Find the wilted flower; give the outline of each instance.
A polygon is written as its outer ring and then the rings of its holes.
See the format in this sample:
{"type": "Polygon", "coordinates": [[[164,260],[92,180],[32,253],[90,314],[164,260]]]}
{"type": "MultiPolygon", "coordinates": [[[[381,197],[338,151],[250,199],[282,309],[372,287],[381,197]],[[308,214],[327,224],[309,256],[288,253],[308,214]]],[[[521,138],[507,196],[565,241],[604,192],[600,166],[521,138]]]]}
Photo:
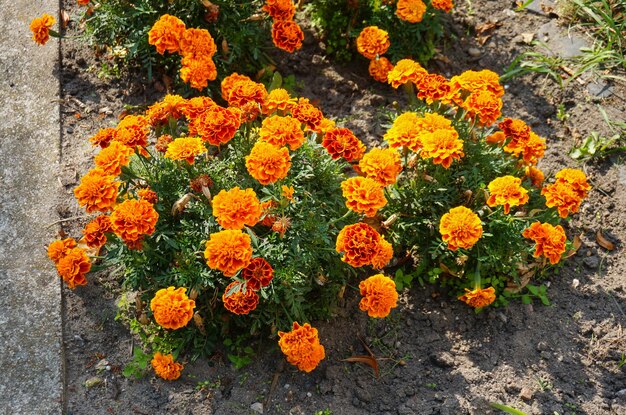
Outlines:
{"type": "Polygon", "coordinates": [[[476,308],[481,308],[489,305],[493,303],[496,298],[495,291],[494,287],[490,287],[485,289],[478,287],[473,290],[465,289],[466,293],[457,298],[470,306],[476,308]]]}

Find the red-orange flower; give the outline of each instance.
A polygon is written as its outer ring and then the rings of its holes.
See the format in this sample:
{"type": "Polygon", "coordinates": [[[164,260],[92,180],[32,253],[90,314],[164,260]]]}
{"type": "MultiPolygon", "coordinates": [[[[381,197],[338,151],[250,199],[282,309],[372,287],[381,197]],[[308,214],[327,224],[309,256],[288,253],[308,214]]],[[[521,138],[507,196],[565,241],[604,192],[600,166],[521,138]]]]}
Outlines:
{"type": "Polygon", "coordinates": [[[427,74],[419,79],[416,83],[418,90],[417,97],[426,101],[429,105],[435,101],[441,101],[448,104],[447,99],[450,95],[452,91],[449,81],[441,75],[437,74],[427,74]]]}
{"type": "Polygon", "coordinates": [[[181,137],[174,140],[169,144],[163,157],[173,160],[186,160],[188,164],[193,164],[196,156],[207,152],[207,148],[203,145],[201,137],[181,137]]]}
{"type": "Polygon", "coordinates": [[[250,155],[246,156],[246,168],[251,176],[264,185],[275,182],[286,177],[291,166],[291,158],[286,147],[278,147],[263,141],[257,141],[252,149],[250,155]]]}
{"type": "Polygon", "coordinates": [[[299,120],[301,122],[306,125],[307,128],[314,131],[319,132],[321,124],[323,123],[324,117],[322,112],[317,108],[310,103],[308,99],[304,98],[300,98],[297,103],[292,109],[292,116],[299,120]]]}
{"type": "Polygon", "coordinates": [[[230,94],[234,88],[238,83],[244,81],[244,82],[253,81],[248,76],[239,74],[240,73],[233,72],[233,73],[224,78],[221,83],[221,95],[224,100],[228,101],[230,94]]]}
{"type": "Polygon", "coordinates": [[[440,164],[445,168],[449,168],[453,160],[459,160],[464,156],[463,149],[463,141],[459,139],[458,133],[452,128],[448,129],[439,129],[432,133],[423,134],[420,138],[422,145],[421,157],[425,159],[430,158],[434,164],[440,164]]]}
{"type": "Polygon", "coordinates": [[[294,18],[295,12],[295,5],[292,0],[265,0],[265,4],[262,8],[262,10],[269,14],[273,19],[278,20],[290,20],[294,18]]]}
{"type": "Polygon", "coordinates": [[[167,94],[162,100],[151,105],[146,112],[146,117],[151,125],[154,126],[166,124],[170,118],[179,119],[183,114],[182,110],[187,104],[185,99],[178,95],[167,94]]]}
{"type": "Polygon", "coordinates": [[[382,274],[377,274],[366,279],[360,282],[359,287],[362,298],[359,304],[360,310],[368,312],[369,317],[382,318],[387,317],[390,313],[392,308],[397,306],[398,295],[395,283],[392,279],[382,274]]]}
{"type": "Polygon", "coordinates": [[[541,186],[543,182],[545,177],[543,172],[539,169],[532,166],[527,166],[525,170],[526,178],[527,176],[530,180],[532,185],[537,188],[541,188],[541,186]]]}
{"type": "Polygon", "coordinates": [[[402,20],[406,21],[410,23],[418,23],[422,21],[424,13],[426,12],[426,7],[425,3],[421,0],[398,0],[397,4],[397,8],[395,14],[402,20]]]}
{"type": "Polygon", "coordinates": [[[84,206],[88,214],[97,211],[106,212],[111,210],[115,204],[118,194],[120,183],[114,181],[115,177],[107,174],[102,169],[92,169],[81,180],[79,186],[74,189],[75,196],[80,206],[84,206]]]}
{"type": "Polygon", "coordinates": [[[243,229],[244,225],[253,226],[259,221],[262,212],[261,205],[253,189],[250,188],[243,190],[237,186],[227,191],[222,189],[214,198],[212,202],[213,214],[216,218],[217,222],[225,229],[243,229]]]}
{"type": "Polygon", "coordinates": [[[388,76],[388,82],[393,88],[397,88],[402,85],[408,82],[418,83],[425,76],[429,73],[418,63],[410,59],[402,59],[396,63],[392,70],[389,71],[388,76]]]}
{"type": "Polygon", "coordinates": [[[211,98],[204,96],[198,97],[190,98],[180,105],[180,109],[190,123],[189,135],[197,135],[195,131],[191,127],[193,121],[197,119],[200,115],[204,114],[207,110],[217,105],[211,98]]]}
{"type": "Polygon", "coordinates": [[[126,242],[137,242],[145,236],[154,233],[159,216],[152,204],[144,200],[127,199],[123,202],[115,206],[111,214],[110,219],[113,232],[119,237],[126,242]]]}
{"type": "Polygon", "coordinates": [[[232,84],[232,87],[229,92],[227,100],[230,106],[241,108],[246,104],[252,102],[256,103],[261,106],[268,94],[264,85],[250,80],[241,80],[232,84]]]}
{"type": "Polygon", "coordinates": [[[342,193],[346,201],[346,206],[350,209],[358,213],[362,213],[372,218],[377,212],[377,211],[386,205],[387,201],[384,195],[383,187],[373,179],[362,177],[354,177],[345,180],[341,183],[342,193]]]}
{"type": "Polygon", "coordinates": [[[273,22],[272,31],[272,39],[275,46],[292,54],[296,50],[301,48],[304,37],[304,33],[298,24],[291,20],[277,20],[273,22]]]}
{"type": "Polygon", "coordinates": [[[352,131],[346,128],[333,128],[325,133],[322,142],[322,146],[326,148],[326,149],[333,159],[337,159],[342,157],[349,162],[358,161],[363,155],[366,149],[364,144],[354,135],[352,131]]]}
{"type": "Polygon", "coordinates": [[[167,148],[172,141],[173,141],[173,137],[170,135],[166,134],[158,137],[156,142],[155,144],[155,148],[158,152],[163,153],[167,152],[167,148]]]}
{"type": "Polygon", "coordinates": [[[205,29],[190,28],[185,30],[181,39],[180,40],[180,53],[186,58],[191,58],[200,60],[210,58],[216,53],[217,48],[213,38],[209,32],[205,29]]]}
{"type": "Polygon", "coordinates": [[[569,213],[574,213],[578,212],[581,202],[586,196],[591,187],[588,183],[585,175],[582,171],[574,169],[564,169],[555,175],[556,179],[555,184],[546,185],[540,193],[546,197],[546,207],[556,207],[561,218],[566,218],[569,213]]]}
{"type": "Polygon", "coordinates": [[[274,271],[270,264],[264,259],[259,257],[252,259],[248,266],[243,269],[241,275],[246,282],[249,289],[254,290],[258,290],[263,287],[268,286],[272,280],[274,275],[274,271]]]}
{"type": "Polygon", "coordinates": [[[252,258],[252,254],[251,239],[249,235],[239,230],[224,230],[210,235],[210,239],[206,243],[206,248],[204,254],[208,266],[213,269],[217,269],[223,272],[225,276],[232,277],[240,270],[248,265],[252,258]]]}
{"type": "Polygon", "coordinates": [[[147,120],[144,116],[129,115],[124,117],[115,130],[112,140],[123,144],[134,149],[138,147],[144,148],[147,144],[149,131],[148,127],[149,125],[147,120]]]}
{"type": "Polygon", "coordinates": [[[310,372],[316,368],[320,361],[324,359],[325,355],[325,351],[324,346],[320,344],[317,329],[311,327],[308,322],[301,326],[294,321],[292,331],[288,332],[279,331],[278,334],[280,339],[278,343],[282,351],[286,356],[289,363],[295,366],[301,371],[310,372]]]}
{"type": "Polygon", "coordinates": [[[487,90],[480,90],[469,95],[469,97],[463,102],[462,106],[468,113],[469,117],[478,117],[479,124],[483,126],[488,126],[492,124],[501,116],[502,100],[497,96],[487,90]]]}
{"type": "Polygon", "coordinates": [[[239,315],[247,315],[257,307],[259,300],[259,295],[248,286],[243,292],[245,284],[235,281],[227,286],[222,297],[224,308],[233,313],[239,315]]]}
{"type": "Polygon", "coordinates": [[[180,76],[182,80],[190,85],[193,89],[202,90],[208,86],[208,82],[217,79],[217,69],[211,57],[207,56],[203,56],[195,57],[190,55],[183,58],[181,62],[180,76]]]}
{"type": "Polygon", "coordinates": [[[388,81],[388,75],[390,71],[394,68],[393,64],[385,57],[380,57],[377,59],[371,59],[368,69],[369,74],[378,82],[387,83],[388,81]]]}
{"type": "Polygon", "coordinates": [[[87,281],[85,275],[91,270],[91,264],[89,258],[83,249],[79,248],[71,248],[65,255],[60,258],[56,264],[57,272],[67,284],[69,288],[73,289],[78,285],[86,285],[87,281]]]}
{"type": "Polygon", "coordinates": [[[176,17],[168,14],[165,14],[160,17],[150,30],[148,34],[148,43],[156,47],[158,53],[163,54],[167,51],[172,53],[180,51],[180,41],[182,38],[186,28],[184,23],[176,17]]]}
{"type": "Polygon", "coordinates": [[[30,25],[30,29],[33,34],[33,40],[40,45],[44,45],[49,39],[49,33],[50,29],[56,21],[54,17],[46,13],[41,16],[43,17],[33,19],[30,25]]]}
{"type": "Polygon", "coordinates": [[[94,161],[96,167],[101,169],[106,174],[114,176],[118,176],[121,172],[121,168],[130,162],[130,157],[134,154],[134,150],[116,141],[112,141],[109,146],[103,149],[95,156],[94,161]]]}
{"type": "Polygon", "coordinates": [[[85,241],[88,247],[93,248],[98,248],[102,246],[106,243],[107,239],[105,234],[108,232],[111,232],[111,225],[110,218],[105,215],[100,215],[86,225],[83,231],[85,241]]]}
{"type": "Polygon", "coordinates": [[[158,201],[158,194],[148,187],[145,187],[138,190],[137,191],[137,197],[144,200],[153,205],[157,203],[158,201]]]}
{"type": "Polygon", "coordinates": [[[448,249],[453,250],[460,248],[469,249],[481,238],[483,231],[480,219],[476,214],[469,209],[463,206],[452,208],[452,209],[441,217],[439,229],[442,236],[442,240],[448,244],[448,249]]]}
{"type": "Polygon", "coordinates": [[[378,255],[381,248],[386,249],[388,246],[380,246],[382,238],[378,232],[368,224],[360,222],[355,224],[345,226],[340,232],[336,241],[336,252],[344,254],[341,260],[356,268],[371,264],[375,257],[378,255]]]}
{"type": "Polygon", "coordinates": [[[490,287],[485,289],[478,287],[473,290],[465,289],[466,293],[457,298],[470,306],[476,308],[481,308],[489,305],[493,303],[496,298],[495,291],[494,287],[490,287]]]}
{"type": "Polygon", "coordinates": [[[566,236],[564,230],[560,225],[554,226],[548,223],[533,222],[530,227],[523,231],[522,235],[526,238],[532,239],[536,244],[534,256],[535,257],[543,256],[549,259],[550,263],[554,264],[558,263],[562,255],[565,251],[566,236]]]}
{"type": "Polygon", "coordinates": [[[240,117],[240,111],[235,108],[225,108],[215,105],[209,108],[197,118],[194,120],[193,125],[198,135],[201,136],[202,140],[216,146],[227,143],[234,137],[241,124],[240,117]]]}
{"type": "Polygon", "coordinates": [[[275,115],[264,119],[259,134],[259,139],[265,141],[278,147],[289,145],[290,149],[293,151],[301,147],[305,140],[305,136],[300,121],[294,118],[275,115]]]}
{"type": "Polygon", "coordinates": [[[100,130],[92,137],[88,140],[95,146],[98,145],[102,148],[106,148],[109,144],[113,138],[115,132],[115,128],[106,128],[100,130]]]}
{"type": "Polygon", "coordinates": [[[179,378],[183,369],[183,365],[174,361],[172,354],[163,355],[159,352],[156,352],[151,361],[151,364],[155,372],[155,374],[165,380],[175,380],[179,378]]]}
{"type": "Polygon", "coordinates": [[[195,301],[188,298],[186,294],[186,288],[182,287],[176,288],[170,285],[170,287],[158,290],[155,294],[150,303],[150,307],[153,313],[156,322],[162,327],[174,330],[185,327],[192,318],[194,313],[195,301]]]}
{"type": "Polygon", "coordinates": [[[393,246],[381,236],[377,249],[376,253],[372,259],[371,264],[374,269],[382,269],[387,266],[393,257],[393,246]]]}
{"type": "Polygon", "coordinates": [[[528,191],[521,186],[521,179],[508,175],[507,176],[499,177],[489,183],[488,187],[490,195],[487,201],[487,205],[491,207],[498,206],[504,206],[504,213],[508,215],[511,206],[517,206],[526,204],[529,198],[528,191]]]}
{"type": "Polygon", "coordinates": [[[431,0],[431,4],[433,8],[445,11],[447,13],[451,11],[454,6],[452,0],[431,0]]]}
{"type": "Polygon", "coordinates": [[[373,179],[382,186],[386,186],[395,183],[397,176],[402,170],[400,155],[397,151],[391,148],[386,149],[374,148],[364,155],[359,162],[359,167],[362,173],[367,177],[373,179]]]}
{"type": "Polygon", "coordinates": [[[71,250],[77,246],[76,241],[72,238],[67,238],[62,240],[56,240],[49,244],[47,250],[47,254],[50,259],[56,264],[60,259],[68,254],[71,250]]]}
{"type": "Polygon", "coordinates": [[[384,30],[380,29],[376,26],[370,26],[364,28],[360,33],[356,40],[357,51],[366,58],[371,60],[377,58],[377,56],[382,55],[388,50],[390,43],[388,33],[384,30]]]}

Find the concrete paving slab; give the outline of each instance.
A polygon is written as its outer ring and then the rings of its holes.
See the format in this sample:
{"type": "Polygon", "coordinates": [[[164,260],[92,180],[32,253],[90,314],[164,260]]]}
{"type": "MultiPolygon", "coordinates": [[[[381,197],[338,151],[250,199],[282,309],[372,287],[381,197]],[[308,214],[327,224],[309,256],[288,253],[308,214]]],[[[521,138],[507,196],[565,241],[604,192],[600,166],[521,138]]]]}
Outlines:
{"type": "Polygon", "coordinates": [[[0,0],[0,128],[0,293],[0,366],[3,372],[0,378],[0,414],[61,414],[63,410],[63,377],[61,282],[46,254],[45,246],[55,237],[53,229],[45,226],[58,219],[55,207],[59,188],[57,177],[60,143],[59,98],[59,81],[55,76],[58,63],[58,41],[52,38],[44,47],[32,42],[29,26],[31,20],[45,12],[55,16],[59,14],[58,0],[0,0]]]}

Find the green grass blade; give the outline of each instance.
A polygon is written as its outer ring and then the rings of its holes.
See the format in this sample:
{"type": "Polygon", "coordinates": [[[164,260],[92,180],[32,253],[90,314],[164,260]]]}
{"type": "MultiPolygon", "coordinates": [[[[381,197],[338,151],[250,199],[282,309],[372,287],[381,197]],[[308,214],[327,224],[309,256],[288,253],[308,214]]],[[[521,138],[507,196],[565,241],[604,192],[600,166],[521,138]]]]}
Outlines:
{"type": "Polygon", "coordinates": [[[517,409],[501,404],[495,403],[490,403],[490,406],[495,409],[498,409],[511,415],[529,415],[517,409]]]}

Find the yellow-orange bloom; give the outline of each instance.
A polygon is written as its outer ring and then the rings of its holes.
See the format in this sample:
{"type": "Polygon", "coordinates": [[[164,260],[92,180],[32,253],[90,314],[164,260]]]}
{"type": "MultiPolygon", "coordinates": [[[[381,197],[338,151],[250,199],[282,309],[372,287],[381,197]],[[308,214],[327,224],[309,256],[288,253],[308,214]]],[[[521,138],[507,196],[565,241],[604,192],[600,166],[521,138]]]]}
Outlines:
{"type": "Polygon", "coordinates": [[[47,250],[47,254],[50,259],[56,264],[60,259],[68,254],[71,250],[77,246],[76,241],[72,238],[67,238],[62,240],[56,240],[49,244],[47,250]]]}
{"type": "Polygon", "coordinates": [[[142,116],[130,115],[124,117],[115,130],[112,140],[118,142],[134,149],[138,147],[144,148],[147,144],[149,131],[149,124],[146,118],[142,116]]]}
{"type": "Polygon", "coordinates": [[[473,290],[465,289],[466,293],[457,298],[470,306],[474,308],[481,308],[489,305],[493,303],[496,298],[494,286],[484,289],[478,287],[473,290]]]}
{"type": "Polygon", "coordinates": [[[452,77],[450,81],[453,90],[461,89],[470,93],[481,91],[488,91],[500,99],[504,94],[504,89],[499,82],[499,75],[493,71],[487,70],[476,71],[468,70],[459,75],[452,77]]]}
{"type": "Polygon", "coordinates": [[[490,195],[487,201],[487,205],[491,207],[498,206],[504,206],[504,213],[508,215],[511,206],[517,206],[526,204],[529,198],[528,191],[521,186],[521,179],[508,175],[507,176],[499,177],[489,183],[488,187],[490,195]]]}
{"type": "Polygon", "coordinates": [[[111,232],[111,225],[110,218],[105,215],[100,215],[86,225],[83,231],[85,241],[88,247],[93,248],[97,248],[102,247],[106,243],[107,239],[105,233],[111,232]]]}
{"type": "Polygon", "coordinates": [[[294,117],[304,124],[305,124],[308,129],[318,132],[320,132],[320,127],[324,120],[323,113],[317,108],[310,103],[308,99],[304,98],[300,98],[297,103],[292,109],[292,116],[294,117]]]}
{"type": "Polygon", "coordinates": [[[195,301],[188,298],[186,294],[186,288],[182,287],[176,288],[170,285],[170,287],[158,290],[150,303],[150,307],[153,313],[156,322],[162,327],[169,329],[175,330],[186,326],[193,316],[195,305],[195,301]]]}
{"type": "Polygon", "coordinates": [[[372,259],[371,262],[372,267],[376,269],[381,269],[387,266],[393,257],[393,246],[381,236],[377,249],[376,253],[372,259]]]}
{"type": "Polygon", "coordinates": [[[270,264],[264,258],[254,258],[242,271],[241,276],[246,282],[248,288],[252,290],[258,290],[263,287],[268,286],[272,280],[274,275],[274,271],[270,264]]]}
{"type": "Polygon", "coordinates": [[[385,134],[383,138],[388,143],[391,148],[395,148],[406,147],[413,151],[418,151],[422,146],[420,139],[420,135],[423,131],[418,127],[419,118],[417,114],[413,112],[407,112],[398,116],[394,121],[392,126],[385,134]]]}
{"type": "Polygon", "coordinates": [[[396,63],[396,65],[388,72],[388,82],[393,88],[397,88],[402,85],[408,82],[418,83],[425,76],[429,73],[418,63],[410,59],[402,59],[396,63]]]}
{"type": "Polygon", "coordinates": [[[431,4],[433,8],[445,11],[447,13],[451,11],[454,6],[452,0],[431,0],[431,4]]]}
{"type": "Polygon", "coordinates": [[[507,138],[505,134],[501,131],[497,131],[492,134],[486,137],[485,139],[487,143],[498,145],[502,145],[506,140],[507,138]]]}
{"type": "Polygon", "coordinates": [[[292,20],[275,20],[272,27],[272,38],[275,46],[290,53],[301,48],[304,37],[304,33],[298,24],[292,20]]]}
{"type": "Polygon", "coordinates": [[[586,198],[587,194],[591,187],[588,183],[587,178],[584,172],[577,169],[565,168],[560,171],[555,175],[556,183],[562,184],[566,184],[572,188],[577,194],[581,199],[586,198]]]}
{"type": "Polygon", "coordinates": [[[269,143],[278,147],[289,145],[290,149],[293,151],[301,147],[305,140],[304,132],[300,121],[294,118],[275,115],[264,119],[260,130],[259,131],[259,139],[269,143]]]}
{"type": "Polygon", "coordinates": [[[225,308],[232,313],[239,315],[247,315],[257,307],[259,300],[259,296],[254,290],[249,287],[246,288],[245,293],[243,290],[244,284],[237,281],[234,281],[227,286],[223,295],[222,296],[222,300],[225,308]]]}
{"type": "Polygon", "coordinates": [[[501,116],[502,100],[492,93],[487,90],[480,90],[469,95],[462,105],[462,106],[468,113],[471,118],[478,117],[479,124],[483,126],[488,126],[492,124],[501,116]]]}
{"type": "Polygon", "coordinates": [[[278,334],[280,339],[278,343],[282,351],[285,355],[289,363],[295,366],[301,371],[310,372],[316,368],[320,361],[324,359],[325,355],[325,351],[324,346],[320,344],[317,329],[311,327],[308,322],[301,326],[294,321],[292,331],[288,332],[279,331],[278,334]]]}
{"type": "Polygon", "coordinates": [[[187,105],[187,101],[185,99],[178,95],[167,94],[162,100],[150,106],[146,112],[146,117],[150,125],[154,126],[166,124],[170,118],[179,119],[183,114],[182,110],[187,105]]]}
{"type": "Polygon", "coordinates": [[[380,246],[383,239],[377,231],[368,224],[360,222],[355,224],[345,226],[340,232],[336,241],[336,251],[343,254],[342,261],[356,268],[366,265],[372,264],[372,262],[377,256],[381,254],[381,249],[383,256],[388,249],[387,245],[380,246]]]}
{"type": "Polygon", "coordinates": [[[152,204],[144,200],[127,199],[123,202],[115,206],[111,214],[110,219],[113,232],[125,242],[138,242],[146,235],[150,235],[154,232],[159,216],[152,204]]]}
{"type": "Polygon", "coordinates": [[[290,201],[293,201],[294,192],[295,190],[293,186],[289,186],[283,185],[281,187],[281,196],[285,198],[290,201]]]}
{"type": "Polygon", "coordinates": [[[362,173],[367,177],[373,179],[382,186],[386,186],[395,183],[398,175],[402,169],[400,154],[395,150],[391,148],[386,149],[374,148],[364,155],[359,162],[359,167],[362,173]]]}
{"type": "Polygon", "coordinates": [[[92,137],[88,140],[95,146],[98,145],[102,148],[106,148],[109,144],[113,138],[115,132],[115,128],[106,128],[100,130],[92,137]]]}
{"type": "Polygon", "coordinates": [[[167,150],[164,155],[164,157],[172,160],[186,160],[188,164],[193,164],[196,156],[207,152],[207,150],[203,144],[202,139],[198,137],[181,137],[174,140],[168,145],[167,150]]]}
{"type": "Polygon", "coordinates": [[[379,82],[386,83],[388,82],[388,75],[390,71],[394,68],[393,64],[385,57],[380,57],[377,59],[372,59],[369,64],[368,71],[370,75],[374,79],[379,82]]]}
{"type": "Polygon", "coordinates": [[[121,172],[121,168],[130,162],[130,157],[134,154],[134,150],[116,141],[112,141],[109,146],[103,149],[95,156],[94,160],[96,167],[101,169],[106,174],[114,176],[118,176],[121,172]]]}
{"type": "Polygon", "coordinates": [[[463,149],[463,142],[459,137],[457,132],[453,128],[449,129],[439,129],[432,133],[423,134],[420,138],[422,145],[421,157],[425,159],[431,158],[433,163],[442,165],[445,169],[449,168],[453,160],[459,160],[464,156],[463,149]]]}
{"type": "Polygon", "coordinates": [[[277,88],[271,91],[270,91],[262,105],[262,110],[263,114],[269,115],[277,110],[284,111],[282,112],[290,111],[296,104],[296,100],[290,97],[288,91],[281,88],[277,88]]]}
{"type": "Polygon", "coordinates": [[[265,0],[265,4],[263,5],[262,10],[269,14],[274,20],[292,20],[295,14],[295,5],[292,0],[265,0]]]}
{"type": "Polygon", "coordinates": [[[86,285],[87,281],[85,275],[91,270],[91,264],[89,258],[83,249],[79,248],[71,248],[65,255],[60,258],[56,264],[57,272],[67,284],[69,288],[73,289],[78,285],[86,285]]]}
{"type": "Polygon", "coordinates": [[[172,53],[180,51],[180,42],[184,34],[186,28],[184,23],[176,17],[168,14],[165,14],[160,17],[150,30],[148,34],[148,40],[149,44],[155,46],[158,53],[163,54],[167,51],[172,53]]]}
{"type": "Polygon", "coordinates": [[[534,257],[538,257],[542,255],[549,259],[550,263],[554,264],[558,263],[566,248],[566,236],[564,230],[560,225],[554,226],[548,223],[533,222],[530,227],[523,231],[522,235],[526,238],[531,239],[536,243],[536,247],[534,257]]]}
{"type": "Polygon", "coordinates": [[[359,287],[362,298],[359,304],[359,308],[363,311],[367,311],[369,317],[382,318],[387,317],[390,313],[392,308],[397,306],[398,295],[395,283],[392,279],[382,274],[376,274],[359,283],[359,287]]]}
{"type": "Polygon", "coordinates": [[[180,53],[186,58],[191,58],[199,60],[210,58],[216,53],[217,49],[215,42],[210,33],[205,29],[190,28],[185,30],[181,39],[180,40],[180,53]]]}
{"type": "Polygon", "coordinates": [[[88,214],[97,211],[106,212],[111,210],[115,204],[118,194],[120,183],[114,181],[115,177],[106,173],[102,170],[96,168],[88,172],[81,180],[79,186],[74,189],[75,196],[80,206],[84,206],[88,214]]]}
{"type": "Polygon", "coordinates": [[[210,239],[206,243],[206,248],[204,254],[208,266],[213,269],[217,269],[223,272],[225,276],[232,277],[240,270],[248,265],[252,258],[252,254],[251,239],[249,235],[239,230],[224,230],[210,235],[210,239]]]}
{"type": "Polygon", "coordinates": [[[541,188],[541,186],[545,178],[544,173],[539,169],[532,166],[527,166],[525,170],[526,178],[527,176],[530,180],[532,185],[537,188],[541,188]]]}
{"type": "Polygon", "coordinates": [[[425,3],[421,0],[398,0],[397,4],[397,8],[395,14],[402,20],[406,21],[410,23],[418,23],[422,21],[424,13],[426,12],[426,7],[425,3]]]}
{"type": "Polygon", "coordinates": [[[364,177],[353,177],[343,181],[341,185],[343,197],[346,198],[346,206],[350,209],[358,213],[362,213],[372,218],[377,212],[377,211],[386,205],[387,201],[384,195],[383,187],[379,183],[373,179],[364,177]]]}
{"type": "Polygon", "coordinates": [[[30,25],[30,30],[32,31],[33,35],[32,39],[37,43],[43,46],[49,39],[49,33],[50,29],[56,21],[54,17],[46,13],[41,16],[43,17],[33,19],[30,25]]]}
{"type": "Polygon", "coordinates": [[[250,175],[263,185],[275,182],[286,177],[291,166],[291,158],[286,147],[278,147],[263,141],[257,141],[251,151],[250,155],[246,156],[246,167],[250,175]]]}
{"type": "Polygon", "coordinates": [[[230,88],[227,100],[230,106],[241,108],[246,104],[252,102],[256,103],[260,105],[263,103],[268,94],[264,85],[250,80],[241,80],[232,84],[232,88],[230,88]]]}
{"type": "Polygon", "coordinates": [[[194,120],[193,125],[198,135],[201,136],[202,140],[216,146],[227,143],[234,137],[241,124],[240,111],[235,108],[225,108],[215,105],[206,109],[199,117],[194,120]]]}
{"type": "Polygon", "coordinates": [[[202,90],[208,86],[208,81],[216,80],[217,74],[217,70],[215,64],[211,58],[212,57],[204,56],[195,57],[190,55],[191,56],[184,57],[181,61],[180,77],[184,82],[189,84],[193,89],[202,90]]]}
{"type": "Polygon", "coordinates": [[[156,352],[151,361],[151,364],[155,372],[155,374],[165,380],[175,380],[179,378],[183,369],[183,365],[174,361],[172,354],[163,355],[159,352],[156,352]]]}
{"type": "Polygon", "coordinates": [[[322,142],[322,146],[326,148],[326,149],[333,159],[337,159],[343,157],[346,161],[350,162],[359,160],[363,155],[366,149],[364,144],[354,135],[352,131],[346,128],[333,128],[325,133],[322,142]]]}
{"type": "Polygon", "coordinates": [[[196,131],[192,128],[193,122],[203,114],[209,109],[217,105],[211,98],[203,96],[199,97],[190,98],[180,105],[180,109],[190,123],[189,126],[189,136],[197,135],[196,131]]]}
{"type": "Polygon", "coordinates": [[[581,202],[586,196],[591,187],[588,183],[585,175],[582,171],[574,169],[564,169],[556,174],[556,180],[554,184],[546,185],[540,193],[546,197],[546,207],[556,207],[561,218],[566,218],[569,213],[574,213],[578,212],[581,202]]]}
{"type": "Polygon", "coordinates": [[[213,214],[216,218],[217,222],[225,229],[243,229],[244,225],[253,226],[259,221],[262,212],[261,205],[253,189],[250,188],[243,190],[237,186],[227,191],[222,189],[214,198],[212,202],[213,214]]]}
{"type": "Polygon", "coordinates": [[[460,248],[469,249],[481,238],[483,231],[482,225],[479,217],[469,209],[463,206],[452,208],[452,209],[441,217],[439,229],[442,236],[442,240],[448,244],[448,249],[453,250],[460,248]]]}
{"type": "Polygon", "coordinates": [[[360,33],[356,40],[357,51],[366,58],[371,60],[377,58],[377,56],[382,55],[388,50],[390,43],[388,33],[384,30],[380,29],[376,26],[370,26],[364,28],[360,33]]]}
{"type": "Polygon", "coordinates": [[[222,98],[226,101],[228,101],[230,94],[234,88],[238,83],[244,81],[244,82],[253,81],[248,76],[239,74],[240,73],[233,72],[233,73],[224,78],[221,83],[221,92],[222,98]]]}

